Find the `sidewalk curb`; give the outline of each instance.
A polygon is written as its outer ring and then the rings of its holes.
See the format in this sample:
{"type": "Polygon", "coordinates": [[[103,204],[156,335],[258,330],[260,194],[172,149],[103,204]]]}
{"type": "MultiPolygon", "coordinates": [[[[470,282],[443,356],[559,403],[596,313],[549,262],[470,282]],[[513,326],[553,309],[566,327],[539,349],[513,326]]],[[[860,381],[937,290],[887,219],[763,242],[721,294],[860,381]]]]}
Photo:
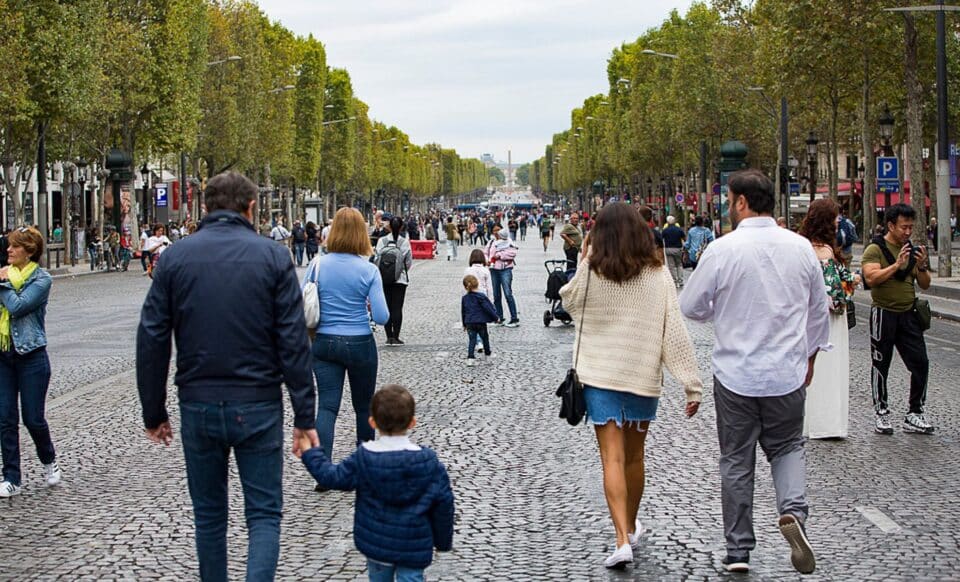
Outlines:
{"type": "Polygon", "coordinates": [[[52,274],[57,271],[57,269],[51,270],[51,279],[55,280],[62,279],[72,279],[80,277],[85,277],[97,275],[117,274],[117,271],[96,271],[72,273],[66,273],[52,274]]]}
{"type": "Polygon", "coordinates": [[[930,313],[936,318],[956,323],[960,323],[960,314],[950,313],[946,312],[942,312],[932,308],[930,313]]]}

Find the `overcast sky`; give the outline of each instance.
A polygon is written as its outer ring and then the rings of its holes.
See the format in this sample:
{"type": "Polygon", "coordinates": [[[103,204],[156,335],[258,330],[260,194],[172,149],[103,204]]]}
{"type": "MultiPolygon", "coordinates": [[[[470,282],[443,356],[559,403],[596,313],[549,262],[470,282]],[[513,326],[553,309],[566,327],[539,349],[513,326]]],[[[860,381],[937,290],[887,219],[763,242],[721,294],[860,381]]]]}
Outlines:
{"type": "Polygon", "coordinates": [[[606,62],[614,47],[635,39],[647,29],[659,25],[674,7],[684,14],[692,0],[256,0],[269,17],[301,35],[311,33],[325,44],[328,65],[349,70],[356,95],[370,106],[371,117],[405,131],[415,143],[437,142],[456,149],[462,157],[477,157],[486,152],[506,161],[508,149],[512,149],[515,164],[539,158],[553,134],[569,126],[569,112],[588,96],[607,91],[606,62]]]}

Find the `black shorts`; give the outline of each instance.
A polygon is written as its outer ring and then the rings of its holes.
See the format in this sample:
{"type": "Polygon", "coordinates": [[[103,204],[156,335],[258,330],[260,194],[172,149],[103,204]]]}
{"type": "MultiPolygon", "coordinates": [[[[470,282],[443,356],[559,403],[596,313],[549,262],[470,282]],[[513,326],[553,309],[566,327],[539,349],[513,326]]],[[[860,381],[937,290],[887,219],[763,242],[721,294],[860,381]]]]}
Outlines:
{"type": "Polygon", "coordinates": [[[551,231],[549,230],[544,230],[539,234],[541,234],[541,238],[549,238],[551,235],[551,231]]]}

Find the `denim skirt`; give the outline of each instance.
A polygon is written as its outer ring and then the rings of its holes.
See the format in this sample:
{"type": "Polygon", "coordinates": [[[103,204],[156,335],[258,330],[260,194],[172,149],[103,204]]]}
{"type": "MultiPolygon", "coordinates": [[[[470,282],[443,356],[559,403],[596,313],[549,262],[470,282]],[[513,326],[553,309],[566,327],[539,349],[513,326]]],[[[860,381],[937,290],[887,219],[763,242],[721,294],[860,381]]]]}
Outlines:
{"type": "Polygon", "coordinates": [[[604,425],[611,421],[615,422],[621,428],[625,423],[635,423],[655,420],[658,406],[659,398],[642,396],[626,392],[606,389],[584,384],[584,394],[587,420],[594,425],[604,425]]]}

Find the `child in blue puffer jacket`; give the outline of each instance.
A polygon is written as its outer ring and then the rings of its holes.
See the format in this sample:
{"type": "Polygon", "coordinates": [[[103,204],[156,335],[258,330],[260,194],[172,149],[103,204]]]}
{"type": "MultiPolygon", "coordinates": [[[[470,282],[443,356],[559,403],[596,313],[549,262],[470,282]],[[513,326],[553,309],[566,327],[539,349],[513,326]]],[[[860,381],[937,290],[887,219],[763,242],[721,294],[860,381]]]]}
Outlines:
{"type": "Polygon", "coordinates": [[[349,457],[335,466],[327,459],[322,447],[310,448],[309,440],[301,441],[302,461],[321,488],[356,491],[354,538],[356,547],[366,558],[370,582],[423,580],[423,571],[432,561],[434,547],[439,551],[450,551],[452,547],[454,514],[454,500],[447,472],[433,450],[412,443],[406,433],[416,426],[414,397],[400,385],[386,385],[375,393],[372,402],[370,424],[379,434],[378,440],[365,442],[349,457]]]}

